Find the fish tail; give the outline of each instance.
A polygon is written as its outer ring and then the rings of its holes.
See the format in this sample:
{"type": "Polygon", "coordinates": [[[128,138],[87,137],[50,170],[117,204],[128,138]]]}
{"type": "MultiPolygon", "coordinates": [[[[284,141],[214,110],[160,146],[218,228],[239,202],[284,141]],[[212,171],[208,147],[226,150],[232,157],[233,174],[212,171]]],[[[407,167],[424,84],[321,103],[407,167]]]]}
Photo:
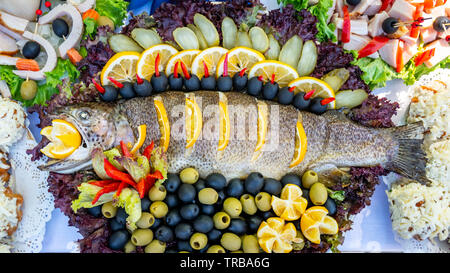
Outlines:
{"type": "Polygon", "coordinates": [[[398,142],[399,144],[397,153],[387,168],[388,169],[408,178],[415,180],[423,184],[427,184],[430,182],[426,175],[426,161],[427,163],[426,155],[422,148],[424,131],[425,130],[421,121],[403,126],[389,129],[398,142]]]}

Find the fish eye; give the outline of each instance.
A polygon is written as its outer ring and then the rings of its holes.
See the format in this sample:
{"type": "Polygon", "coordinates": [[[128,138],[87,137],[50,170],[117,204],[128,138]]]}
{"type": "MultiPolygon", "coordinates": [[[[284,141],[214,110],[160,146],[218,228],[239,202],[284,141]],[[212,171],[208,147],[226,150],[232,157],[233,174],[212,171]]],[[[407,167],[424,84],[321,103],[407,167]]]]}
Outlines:
{"type": "Polygon", "coordinates": [[[89,112],[87,111],[81,111],[78,115],[80,119],[84,120],[88,120],[90,116],[89,112]]]}

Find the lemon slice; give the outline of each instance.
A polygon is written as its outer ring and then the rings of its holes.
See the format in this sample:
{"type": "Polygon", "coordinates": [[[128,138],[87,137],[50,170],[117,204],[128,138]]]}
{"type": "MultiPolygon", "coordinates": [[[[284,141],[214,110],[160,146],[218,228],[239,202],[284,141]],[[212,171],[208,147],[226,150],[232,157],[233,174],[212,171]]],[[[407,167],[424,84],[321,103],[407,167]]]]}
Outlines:
{"type": "MultiPolygon", "coordinates": [[[[172,56],[168,61],[166,66],[165,71],[166,76],[168,76],[173,73],[174,73],[175,64],[178,62],[183,62],[190,73],[192,62],[194,58],[202,51],[193,49],[191,50],[184,50],[177,53],[172,56]]],[[[184,75],[181,71],[181,65],[179,64],[178,70],[178,74],[184,77],[184,75]]]]}
{"type": "Polygon", "coordinates": [[[293,248],[291,244],[292,242],[297,241],[295,238],[297,231],[293,223],[286,223],[283,219],[276,217],[271,217],[261,223],[260,227],[258,228],[257,233],[258,242],[261,248],[267,253],[287,253],[291,252],[293,248]]]}
{"type": "Polygon", "coordinates": [[[325,207],[319,206],[313,206],[305,211],[300,221],[300,227],[304,237],[313,243],[318,244],[321,242],[320,235],[323,234],[333,235],[338,233],[339,229],[338,225],[335,219],[327,215],[328,211],[325,207]]]}
{"type": "Polygon", "coordinates": [[[42,153],[51,158],[62,159],[67,157],[71,154],[80,146],[82,141],[81,136],[76,128],[70,123],[64,120],[58,119],[52,120],[52,126],[47,126],[41,130],[41,135],[47,137],[51,142],[41,150],[42,153]]]}
{"type": "Polygon", "coordinates": [[[298,74],[296,70],[292,67],[284,63],[278,61],[271,60],[267,61],[263,61],[259,62],[252,66],[249,72],[249,78],[255,77],[262,76],[264,81],[271,81],[274,74],[274,81],[277,82],[280,87],[284,87],[286,86],[295,79],[298,78],[298,74]]]}
{"type": "Polygon", "coordinates": [[[40,151],[45,155],[50,158],[58,159],[62,159],[66,158],[72,154],[77,148],[78,147],[70,147],[58,144],[58,143],[51,142],[46,146],[42,149],[40,151]]]}
{"type": "MultiPolygon", "coordinates": [[[[257,51],[253,49],[246,47],[238,47],[231,49],[228,53],[228,74],[231,78],[236,73],[240,72],[241,70],[245,68],[248,70],[255,64],[264,60],[265,60],[264,55],[257,51]]],[[[225,56],[222,56],[217,65],[216,78],[222,76],[224,72],[224,66],[225,56]]]]}
{"type": "Polygon", "coordinates": [[[146,137],[146,131],[147,127],[144,123],[144,125],[140,125],[138,128],[138,135],[139,133],[138,139],[134,146],[133,147],[130,152],[132,154],[134,154],[141,148],[145,141],[146,137]]]}
{"type": "Polygon", "coordinates": [[[220,129],[219,134],[220,132],[218,148],[219,151],[223,151],[227,146],[229,141],[230,135],[230,122],[227,103],[225,95],[221,93],[219,93],[219,107],[220,111],[219,115],[220,121],[220,129]]]}
{"type": "Polygon", "coordinates": [[[211,47],[206,49],[202,51],[196,56],[192,62],[191,67],[191,73],[197,75],[198,79],[202,79],[205,74],[203,62],[207,65],[208,71],[210,75],[214,75],[216,72],[217,64],[222,57],[229,51],[222,47],[217,46],[215,47],[211,47]]]}
{"type": "MultiPolygon", "coordinates": [[[[324,98],[335,97],[335,94],[332,88],[325,82],[319,79],[313,77],[309,77],[305,76],[294,80],[287,85],[290,87],[295,87],[293,92],[296,94],[301,91],[306,93],[312,90],[315,90],[311,98],[319,97],[324,98]]],[[[335,109],[336,104],[334,100],[328,104],[328,109],[335,109]]]]}
{"type": "Polygon", "coordinates": [[[296,128],[295,149],[293,159],[289,167],[292,168],[296,166],[302,162],[305,156],[307,149],[307,137],[301,122],[299,121],[298,120],[296,127],[296,128]]]}
{"type": "Polygon", "coordinates": [[[186,98],[185,112],[186,110],[186,139],[187,145],[186,143],[186,148],[190,148],[194,145],[201,133],[203,124],[202,123],[202,113],[200,108],[196,102],[194,96],[190,96],[186,98]]]}
{"type": "Polygon", "coordinates": [[[115,54],[113,57],[112,56],[103,68],[101,74],[101,85],[107,85],[111,84],[110,80],[107,78],[111,77],[120,82],[133,82],[136,78],[136,65],[139,59],[141,54],[137,52],[126,51],[115,54]]]}
{"type": "Polygon", "coordinates": [[[154,105],[155,107],[158,120],[158,122],[160,129],[161,136],[160,140],[160,144],[163,148],[163,151],[166,152],[168,148],[170,139],[170,126],[167,114],[161,97],[155,97],[154,101],[154,105]]]}
{"type": "Polygon", "coordinates": [[[265,142],[267,132],[268,122],[268,113],[267,104],[261,101],[258,101],[257,104],[258,115],[257,126],[258,133],[257,134],[257,142],[255,150],[255,152],[259,151],[263,146],[265,142]]]}
{"type": "Polygon", "coordinates": [[[165,71],[165,67],[171,56],[172,56],[179,51],[172,46],[167,44],[159,44],[151,47],[145,50],[141,55],[137,63],[136,68],[136,72],[141,78],[149,80],[155,72],[155,63],[158,53],[160,57],[160,60],[158,70],[161,71],[165,71]]]}

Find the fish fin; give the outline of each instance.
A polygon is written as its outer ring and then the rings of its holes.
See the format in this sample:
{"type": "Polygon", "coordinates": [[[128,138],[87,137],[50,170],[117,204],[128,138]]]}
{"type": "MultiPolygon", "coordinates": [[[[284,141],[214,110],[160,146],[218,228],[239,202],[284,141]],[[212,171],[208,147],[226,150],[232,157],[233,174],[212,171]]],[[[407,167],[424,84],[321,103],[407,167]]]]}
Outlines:
{"type": "Polygon", "coordinates": [[[342,169],[332,164],[321,165],[323,166],[312,167],[312,168],[318,175],[319,177],[319,181],[328,187],[335,185],[340,182],[343,181],[349,180],[351,176],[348,171],[343,168],[342,169]]]}
{"type": "Polygon", "coordinates": [[[423,138],[416,138],[423,134],[424,129],[422,123],[415,123],[393,129],[389,129],[397,140],[399,144],[398,151],[391,162],[386,168],[408,178],[413,179],[423,184],[428,184],[431,182],[426,176],[426,164],[427,162],[426,155],[422,148],[423,138]]]}

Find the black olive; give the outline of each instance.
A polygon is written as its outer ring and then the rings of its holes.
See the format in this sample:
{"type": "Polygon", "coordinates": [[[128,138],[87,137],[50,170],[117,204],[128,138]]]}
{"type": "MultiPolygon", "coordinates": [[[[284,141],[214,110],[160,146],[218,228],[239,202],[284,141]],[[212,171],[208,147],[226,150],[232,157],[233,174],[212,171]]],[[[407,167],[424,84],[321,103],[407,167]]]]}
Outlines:
{"type": "Polygon", "coordinates": [[[100,95],[101,100],[108,102],[114,101],[118,98],[118,94],[119,94],[118,90],[115,86],[109,85],[108,85],[103,86],[103,87],[105,91],[103,94],[101,92],[100,95]]]}
{"type": "Polygon", "coordinates": [[[251,233],[256,233],[259,228],[260,225],[263,220],[260,216],[254,215],[252,215],[247,218],[247,224],[249,231],[253,232],[251,233]]]}
{"type": "Polygon", "coordinates": [[[207,243],[204,248],[201,249],[197,252],[202,253],[206,253],[209,248],[210,248],[210,244],[208,243],[207,243]]]}
{"type": "Polygon", "coordinates": [[[117,218],[113,218],[108,221],[109,223],[110,228],[113,232],[115,231],[122,230],[126,228],[126,225],[124,223],[120,223],[115,219],[117,218]]]}
{"type": "Polygon", "coordinates": [[[165,243],[173,241],[174,237],[174,235],[172,229],[167,226],[161,226],[156,230],[155,235],[156,239],[162,242],[166,242],[165,243]]]}
{"type": "Polygon", "coordinates": [[[216,173],[210,173],[206,178],[206,185],[216,190],[216,191],[220,191],[225,188],[226,184],[226,179],[222,174],[216,173]]]}
{"type": "Polygon", "coordinates": [[[312,203],[309,196],[309,190],[307,189],[302,189],[302,197],[303,197],[307,200],[307,204],[309,205],[312,204],[312,203]]]}
{"type": "Polygon", "coordinates": [[[177,195],[173,194],[174,193],[171,193],[167,194],[164,200],[164,201],[170,209],[178,206],[179,203],[177,195]]]}
{"type": "Polygon", "coordinates": [[[233,77],[233,84],[234,90],[238,91],[242,91],[246,88],[248,79],[247,75],[245,74],[242,76],[240,76],[240,73],[236,73],[233,77]]]}
{"type": "Polygon", "coordinates": [[[271,210],[265,212],[264,211],[261,215],[264,220],[265,220],[272,217],[276,217],[275,213],[271,210]]]}
{"type": "Polygon", "coordinates": [[[222,232],[221,231],[216,229],[212,229],[209,233],[208,231],[207,238],[208,236],[208,242],[215,242],[219,241],[222,235],[222,232]]]}
{"type": "Polygon", "coordinates": [[[123,84],[123,87],[119,89],[119,94],[120,94],[122,98],[126,99],[130,99],[136,97],[136,94],[133,88],[133,85],[129,82],[125,82],[121,84],[123,84]]]}
{"type": "Polygon", "coordinates": [[[226,194],[230,197],[240,198],[244,193],[244,182],[240,179],[237,178],[230,180],[227,186],[226,190],[226,194]]]}
{"type": "Polygon", "coordinates": [[[179,252],[175,249],[166,249],[164,253],[177,253],[179,252]]]}
{"type": "Polygon", "coordinates": [[[292,103],[294,107],[298,109],[299,110],[306,110],[309,106],[311,102],[311,100],[310,99],[306,100],[304,99],[305,93],[300,91],[295,95],[292,103]]]}
{"type": "Polygon", "coordinates": [[[190,184],[184,184],[184,183],[179,187],[178,192],[178,197],[182,202],[187,203],[194,201],[197,192],[194,186],[190,184]]]}
{"type": "Polygon", "coordinates": [[[193,250],[191,246],[189,241],[178,241],[177,244],[178,251],[183,251],[192,252],[193,250]]]}
{"type": "Polygon", "coordinates": [[[214,223],[211,217],[207,215],[201,215],[195,219],[193,223],[194,227],[194,230],[198,232],[205,233],[205,234],[209,232],[213,229],[214,225],[214,223]]]}
{"type": "Polygon", "coordinates": [[[180,214],[183,219],[188,220],[192,220],[196,218],[199,215],[200,209],[197,204],[189,204],[182,206],[180,209],[180,214]]]}
{"type": "Polygon", "coordinates": [[[264,186],[262,191],[266,192],[272,195],[278,195],[281,193],[282,187],[281,182],[271,178],[265,178],[264,181],[264,186]]]}
{"type": "Polygon", "coordinates": [[[162,222],[161,218],[155,218],[153,225],[149,228],[151,228],[153,230],[157,229],[161,224],[162,222]]]}
{"type": "Polygon", "coordinates": [[[180,76],[179,76],[175,78],[174,73],[170,74],[168,79],[169,85],[169,89],[172,90],[177,91],[181,91],[183,87],[183,78],[180,76]]]}
{"type": "Polygon", "coordinates": [[[154,92],[156,93],[160,93],[166,91],[168,86],[168,80],[165,74],[164,73],[160,73],[159,77],[156,76],[156,74],[153,74],[152,78],[151,76],[151,84],[154,92]]]}
{"type": "Polygon", "coordinates": [[[222,190],[217,192],[218,194],[218,199],[216,203],[213,205],[215,206],[217,210],[222,209],[222,207],[223,203],[226,198],[226,194],[225,194],[224,190],[222,190]]]}
{"type": "Polygon", "coordinates": [[[328,210],[328,214],[330,215],[334,215],[336,213],[337,209],[335,201],[331,198],[328,198],[324,205],[327,210],[328,210]]]}
{"type": "Polygon", "coordinates": [[[278,84],[276,82],[272,83],[273,82],[266,82],[268,83],[264,84],[262,91],[262,94],[264,99],[270,100],[274,99],[277,95],[279,88],[278,84]]]}
{"type": "Polygon", "coordinates": [[[184,85],[186,89],[186,91],[195,91],[200,90],[200,82],[199,78],[195,75],[190,75],[192,76],[188,79],[185,78],[184,81],[184,85]]]}
{"type": "Polygon", "coordinates": [[[246,233],[247,231],[247,224],[244,220],[238,218],[232,219],[231,218],[230,224],[227,230],[237,235],[242,235],[246,233]]]}
{"type": "Polygon", "coordinates": [[[202,204],[200,205],[202,214],[209,215],[213,215],[215,213],[215,209],[214,205],[208,205],[202,204]]]}
{"type": "Polygon", "coordinates": [[[396,25],[400,22],[399,21],[397,18],[391,17],[387,17],[382,23],[382,30],[387,34],[391,34],[395,33],[398,29],[399,27],[396,25]]]}
{"type": "Polygon", "coordinates": [[[148,80],[144,79],[142,79],[142,83],[140,85],[137,81],[133,84],[133,88],[137,96],[144,97],[150,96],[152,93],[152,88],[151,84],[148,80]]]}
{"type": "Polygon", "coordinates": [[[200,180],[199,178],[195,184],[194,183],[194,187],[195,187],[197,192],[199,192],[203,189],[206,188],[206,184],[205,180],[204,180],[200,178],[200,180]]]}
{"type": "Polygon", "coordinates": [[[164,183],[165,189],[166,187],[167,192],[172,193],[176,192],[181,183],[181,181],[178,175],[173,173],[169,173],[167,176],[167,178],[164,183]]]}
{"type": "Polygon", "coordinates": [[[201,80],[201,89],[204,90],[216,90],[216,80],[214,76],[211,76],[207,77],[203,77],[201,80]]]}
{"type": "Polygon", "coordinates": [[[264,178],[261,173],[255,172],[249,174],[244,183],[245,190],[249,193],[253,195],[255,195],[259,193],[263,187],[264,185],[264,178]]]}
{"type": "Polygon", "coordinates": [[[23,56],[27,59],[32,59],[36,58],[39,54],[41,50],[41,49],[40,45],[36,42],[32,41],[27,41],[29,42],[26,42],[22,50],[22,52],[23,56]]]}
{"type": "Polygon", "coordinates": [[[180,240],[188,240],[194,232],[194,230],[192,226],[190,224],[186,223],[179,223],[175,228],[175,237],[180,240]]]}
{"type": "Polygon", "coordinates": [[[181,221],[182,220],[178,210],[176,209],[172,210],[165,216],[165,221],[168,226],[174,226],[178,225],[181,221]]]}
{"type": "Polygon", "coordinates": [[[327,105],[323,105],[321,104],[322,98],[315,98],[311,100],[311,104],[309,107],[309,111],[315,114],[317,114],[319,115],[324,113],[327,109],[327,105]]]}
{"type": "Polygon", "coordinates": [[[126,219],[128,216],[128,215],[125,210],[121,207],[119,207],[116,214],[115,219],[116,219],[118,223],[122,224],[126,224],[126,219]]]}
{"type": "Polygon", "coordinates": [[[151,203],[151,202],[148,197],[145,197],[141,199],[141,210],[143,211],[147,211],[145,212],[149,211],[149,210],[151,203]]]}
{"type": "Polygon", "coordinates": [[[87,210],[88,214],[89,214],[97,218],[101,217],[102,215],[102,206],[94,206],[96,207],[88,208],[87,210]]]}
{"type": "Polygon", "coordinates": [[[217,90],[219,91],[226,92],[231,91],[233,87],[233,83],[232,79],[228,76],[220,76],[217,80],[217,90]]]}
{"type": "Polygon", "coordinates": [[[283,186],[287,185],[288,184],[293,184],[298,186],[301,187],[301,179],[298,175],[290,173],[282,177],[281,181],[280,181],[283,186]]]}
{"type": "Polygon", "coordinates": [[[278,93],[278,101],[280,104],[287,105],[292,103],[294,97],[294,93],[293,91],[289,91],[289,87],[284,87],[280,89],[278,93]]]}
{"type": "Polygon", "coordinates": [[[129,233],[125,230],[118,230],[120,231],[115,231],[109,238],[109,240],[108,245],[110,249],[115,250],[122,250],[128,241],[130,237],[129,233]]]}
{"type": "Polygon", "coordinates": [[[69,33],[69,27],[67,23],[67,22],[62,19],[58,18],[59,19],[55,19],[52,23],[52,27],[55,34],[59,37],[67,37],[67,36],[69,33]]]}
{"type": "MultiPolygon", "coordinates": [[[[445,25],[449,25],[448,24],[450,23],[450,19],[446,16],[438,16],[433,23],[433,28],[438,32],[445,32],[446,30],[445,25]]],[[[447,30],[449,27],[447,26],[447,30]]]]}
{"type": "Polygon", "coordinates": [[[248,80],[247,89],[247,93],[253,96],[259,96],[261,92],[263,86],[263,82],[257,77],[253,77],[248,80]]]}
{"type": "Polygon", "coordinates": [[[346,0],[347,4],[354,6],[358,5],[361,1],[362,0],[346,0]]]}

